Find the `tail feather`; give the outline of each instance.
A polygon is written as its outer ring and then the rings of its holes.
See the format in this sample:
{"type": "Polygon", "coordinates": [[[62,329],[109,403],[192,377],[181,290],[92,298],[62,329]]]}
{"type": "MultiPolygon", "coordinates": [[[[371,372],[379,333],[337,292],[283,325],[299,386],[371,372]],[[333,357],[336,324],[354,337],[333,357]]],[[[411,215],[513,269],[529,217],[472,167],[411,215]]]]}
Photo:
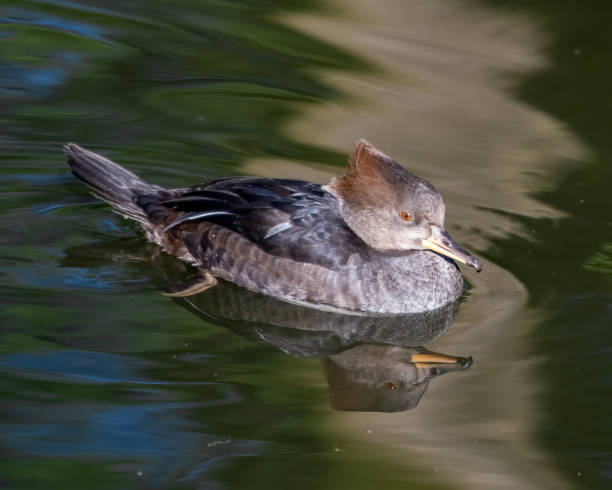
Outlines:
{"type": "Polygon", "coordinates": [[[136,220],[144,224],[149,221],[145,213],[136,201],[143,196],[156,195],[164,188],[146,183],[136,175],[115,163],[95,153],[89,151],[73,143],[69,143],[64,146],[67,162],[73,174],[89,186],[95,195],[112,205],[117,212],[125,217],[136,220]]]}

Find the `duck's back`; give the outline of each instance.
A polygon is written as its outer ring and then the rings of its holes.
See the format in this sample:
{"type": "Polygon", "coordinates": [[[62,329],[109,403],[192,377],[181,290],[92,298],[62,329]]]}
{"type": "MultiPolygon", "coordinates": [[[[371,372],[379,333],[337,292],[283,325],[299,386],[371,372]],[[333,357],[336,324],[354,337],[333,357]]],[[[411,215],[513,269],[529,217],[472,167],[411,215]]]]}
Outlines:
{"type": "MultiPolygon", "coordinates": [[[[253,246],[268,254],[301,263],[312,264],[336,271],[344,267],[357,256],[365,260],[370,258],[372,251],[346,224],[339,213],[336,198],[323,190],[320,185],[296,180],[247,177],[239,177],[219,180],[184,189],[176,189],[139,197],[137,203],[158,227],[156,232],[193,241],[193,234],[202,233],[208,229],[225,228],[245,239],[253,246]]],[[[210,243],[208,248],[214,247],[215,243],[210,243]]]]}

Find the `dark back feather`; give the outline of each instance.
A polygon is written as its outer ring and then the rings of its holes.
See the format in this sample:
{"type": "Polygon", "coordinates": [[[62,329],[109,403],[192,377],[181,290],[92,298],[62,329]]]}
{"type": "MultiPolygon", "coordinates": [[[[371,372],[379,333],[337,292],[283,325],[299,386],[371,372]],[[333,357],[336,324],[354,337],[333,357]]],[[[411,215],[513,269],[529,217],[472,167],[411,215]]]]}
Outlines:
{"type": "Polygon", "coordinates": [[[173,211],[173,218],[165,224],[165,229],[174,229],[179,232],[184,223],[205,221],[222,225],[243,236],[267,253],[303,262],[311,263],[337,270],[348,264],[351,257],[356,254],[366,259],[372,251],[348,227],[339,213],[336,198],[323,190],[318,184],[286,179],[268,179],[249,177],[240,177],[219,180],[185,189],[168,190],[155,205],[147,209],[148,214],[159,214],[160,210],[173,211]]]}

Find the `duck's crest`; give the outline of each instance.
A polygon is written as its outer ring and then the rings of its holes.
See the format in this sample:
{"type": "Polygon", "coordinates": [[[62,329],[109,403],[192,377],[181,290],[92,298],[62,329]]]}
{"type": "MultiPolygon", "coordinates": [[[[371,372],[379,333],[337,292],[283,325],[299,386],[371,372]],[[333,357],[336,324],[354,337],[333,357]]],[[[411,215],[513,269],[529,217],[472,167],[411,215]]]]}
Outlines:
{"type": "Polygon", "coordinates": [[[394,162],[391,158],[376,148],[364,139],[359,139],[348,159],[348,168],[344,175],[334,178],[328,185],[324,186],[325,190],[346,201],[361,202],[365,204],[372,204],[379,203],[392,192],[392,174],[398,164],[394,162]]]}

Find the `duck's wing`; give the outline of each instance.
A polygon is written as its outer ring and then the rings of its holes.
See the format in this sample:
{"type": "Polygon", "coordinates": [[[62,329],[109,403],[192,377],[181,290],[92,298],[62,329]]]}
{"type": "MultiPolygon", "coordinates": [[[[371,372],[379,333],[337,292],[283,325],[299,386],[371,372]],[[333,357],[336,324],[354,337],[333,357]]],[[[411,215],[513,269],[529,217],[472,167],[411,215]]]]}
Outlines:
{"type": "Polygon", "coordinates": [[[335,270],[347,265],[354,254],[364,257],[370,253],[365,243],[350,230],[339,213],[336,199],[316,184],[294,180],[241,177],[220,180],[190,188],[168,191],[158,203],[162,208],[154,207],[163,214],[163,208],[173,212],[173,218],[164,227],[165,231],[180,230],[195,222],[210,222],[224,226],[243,236],[269,254],[326,267],[335,270]]]}

